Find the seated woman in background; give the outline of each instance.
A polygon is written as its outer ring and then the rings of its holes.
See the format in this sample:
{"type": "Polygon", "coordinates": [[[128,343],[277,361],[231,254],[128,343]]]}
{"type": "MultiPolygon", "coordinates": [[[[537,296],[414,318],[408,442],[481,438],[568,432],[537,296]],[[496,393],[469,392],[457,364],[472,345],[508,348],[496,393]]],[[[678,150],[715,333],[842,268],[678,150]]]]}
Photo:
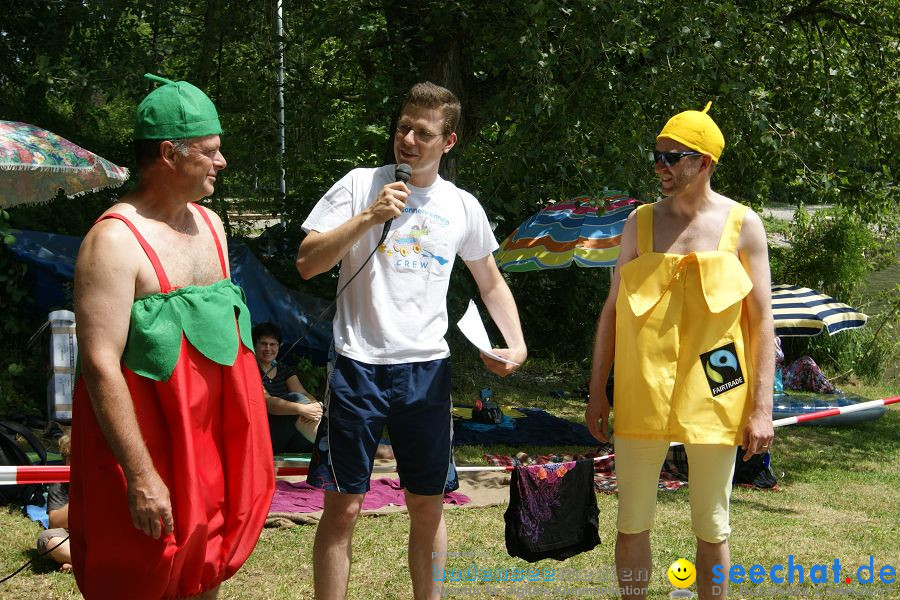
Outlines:
{"type": "Polygon", "coordinates": [[[275,324],[267,322],[255,326],[251,332],[257,361],[265,392],[270,432],[274,454],[312,452],[317,428],[323,413],[323,407],[301,384],[294,369],[278,363],[276,359],[281,341],[281,331],[275,324]]]}
{"type": "MultiPolygon", "coordinates": [[[[72,570],[72,563],[68,534],[69,483],[53,483],[48,486],[47,508],[49,525],[48,529],[42,532],[37,541],[37,549],[42,554],[49,552],[49,556],[61,565],[60,570],[67,572],[72,570]]],[[[59,451],[65,464],[68,465],[71,446],[71,436],[67,433],[58,440],[59,451]]]]}

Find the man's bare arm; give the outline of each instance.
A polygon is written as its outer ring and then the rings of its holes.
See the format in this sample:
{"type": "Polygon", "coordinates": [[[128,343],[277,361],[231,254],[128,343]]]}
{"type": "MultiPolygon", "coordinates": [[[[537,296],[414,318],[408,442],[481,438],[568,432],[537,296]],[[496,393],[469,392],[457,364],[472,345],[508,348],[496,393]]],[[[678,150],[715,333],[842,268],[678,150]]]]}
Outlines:
{"type": "Polygon", "coordinates": [[[769,447],[774,435],[772,424],[772,405],[774,366],[774,327],[771,305],[771,278],[765,231],[761,221],[755,213],[748,211],[745,217],[739,244],[739,257],[754,286],[746,299],[749,326],[749,337],[747,341],[753,376],[750,382],[753,406],[752,413],[744,426],[742,447],[746,450],[743,460],[748,460],[754,454],[764,453],[769,447]]]}
{"type": "Polygon", "coordinates": [[[589,399],[585,414],[586,425],[593,436],[597,439],[604,442],[608,441],[608,425],[610,409],[609,399],[606,394],[606,385],[614,361],[616,330],[616,303],[620,282],[620,268],[637,256],[636,235],[636,213],[632,212],[625,224],[619,256],[611,280],[610,289],[599,316],[593,349],[591,375],[589,386],[589,399]]]}
{"type": "MultiPolygon", "coordinates": [[[[497,354],[520,365],[527,359],[527,349],[522,331],[516,304],[511,291],[500,273],[493,256],[489,254],[484,258],[465,262],[478,286],[481,297],[491,316],[504,338],[508,348],[495,350],[497,354]]],[[[487,369],[504,378],[519,367],[496,360],[482,354],[482,359],[487,369]]]]}
{"type": "Polygon", "coordinates": [[[294,374],[286,379],[286,385],[289,392],[301,393],[310,398],[311,399],[315,399],[311,393],[303,386],[299,379],[298,375],[294,374]]]}
{"type": "Polygon", "coordinates": [[[69,509],[69,505],[67,502],[62,508],[50,510],[48,512],[48,523],[50,529],[59,528],[69,529],[69,520],[68,515],[69,509]]]}
{"type": "Polygon", "coordinates": [[[328,271],[336,265],[356,242],[370,229],[400,215],[409,192],[405,184],[401,182],[395,182],[384,186],[373,204],[338,227],[327,232],[310,231],[300,245],[295,263],[297,270],[304,279],[309,279],[317,275],[328,271]]]}
{"type": "Polygon", "coordinates": [[[124,225],[113,221],[105,221],[96,225],[86,237],[78,256],[75,277],[75,307],[79,350],[83,377],[87,386],[98,425],[125,475],[133,526],[158,539],[162,529],[171,534],[173,524],[169,492],[156,471],[138,425],[131,396],[121,371],[120,362],[127,338],[141,250],[124,225]]]}

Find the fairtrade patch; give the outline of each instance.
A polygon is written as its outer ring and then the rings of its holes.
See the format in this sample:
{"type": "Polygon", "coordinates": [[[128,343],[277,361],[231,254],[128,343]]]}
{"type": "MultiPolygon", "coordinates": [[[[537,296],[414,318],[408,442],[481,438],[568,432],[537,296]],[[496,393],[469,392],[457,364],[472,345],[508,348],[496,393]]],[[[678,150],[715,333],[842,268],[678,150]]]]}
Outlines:
{"type": "Polygon", "coordinates": [[[745,381],[736,352],[735,344],[732,342],[721,347],[700,355],[701,363],[712,394],[716,396],[745,383],[745,381]]]}

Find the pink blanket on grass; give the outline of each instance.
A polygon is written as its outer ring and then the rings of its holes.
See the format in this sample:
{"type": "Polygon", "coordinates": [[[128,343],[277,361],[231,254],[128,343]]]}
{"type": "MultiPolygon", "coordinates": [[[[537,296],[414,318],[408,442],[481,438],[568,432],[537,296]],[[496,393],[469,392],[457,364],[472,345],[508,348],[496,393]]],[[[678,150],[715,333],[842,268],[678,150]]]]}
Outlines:
{"type": "MultiPolygon", "coordinates": [[[[309,513],[322,510],[324,506],[324,494],[321,489],[315,488],[305,482],[290,483],[282,480],[278,480],[269,513],[309,513]]],[[[374,510],[390,505],[405,506],[404,492],[398,479],[381,478],[370,481],[370,491],[365,495],[362,510],[374,510]]],[[[462,505],[471,502],[468,496],[455,492],[449,492],[444,495],[444,504],[462,505]]]]}

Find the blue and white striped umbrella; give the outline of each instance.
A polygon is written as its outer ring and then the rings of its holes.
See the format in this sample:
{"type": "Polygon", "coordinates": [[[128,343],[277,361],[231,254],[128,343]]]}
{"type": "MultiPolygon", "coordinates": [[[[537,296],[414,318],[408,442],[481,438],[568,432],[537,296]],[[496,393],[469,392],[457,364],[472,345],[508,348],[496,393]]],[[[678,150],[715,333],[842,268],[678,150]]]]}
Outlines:
{"type": "Polygon", "coordinates": [[[867,320],[867,316],[848,305],[837,301],[833,298],[809,288],[784,284],[772,284],[772,304],[776,336],[815,336],[826,330],[831,336],[840,331],[864,327],[867,320]]]}

